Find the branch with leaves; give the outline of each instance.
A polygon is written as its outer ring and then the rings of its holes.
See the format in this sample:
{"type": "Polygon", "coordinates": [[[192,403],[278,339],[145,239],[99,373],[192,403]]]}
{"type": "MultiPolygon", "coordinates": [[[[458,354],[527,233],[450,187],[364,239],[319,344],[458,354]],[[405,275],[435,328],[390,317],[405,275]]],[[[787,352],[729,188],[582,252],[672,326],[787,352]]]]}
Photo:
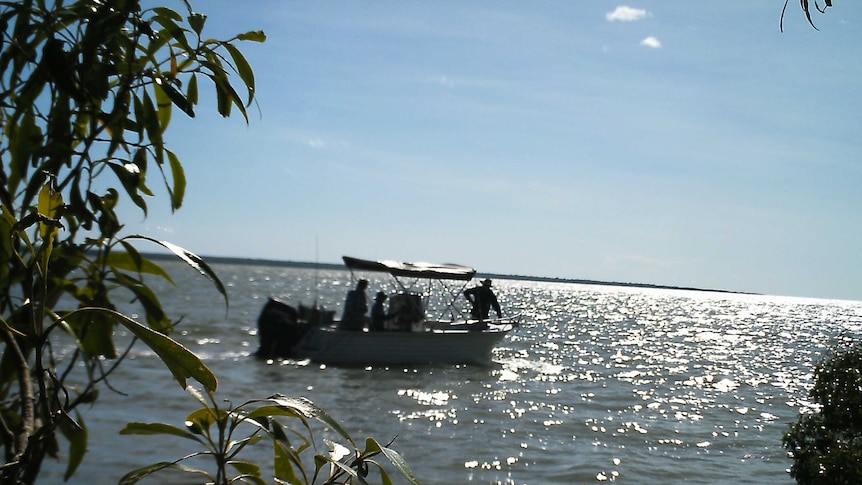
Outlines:
{"type": "Polygon", "coordinates": [[[128,435],[165,435],[187,439],[198,443],[204,449],[168,462],[158,462],[129,472],[119,482],[124,485],[132,485],[147,477],[165,470],[174,470],[199,476],[210,484],[245,483],[266,484],[260,466],[253,462],[240,459],[241,454],[264,439],[272,444],[274,477],[277,482],[295,485],[322,483],[328,485],[365,483],[371,466],[377,468],[382,483],[393,483],[385,467],[375,458],[382,455],[411,483],[418,485],[418,481],[399,453],[370,437],[361,450],[340,424],[321,408],[305,398],[293,398],[278,394],[265,399],[250,400],[236,407],[220,408],[212,392],[202,392],[190,386],[189,391],[204,406],[188,415],[183,428],[161,423],[131,423],[120,433],[128,435]],[[309,460],[303,461],[304,452],[316,449],[311,421],[319,423],[341,439],[342,443],[328,441],[329,453],[317,453],[309,460]],[[189,464],[203,460],[212,462],[212,467],[196,468],[189,464]],[[299,430],[285,425],[285,420],[294,420],[301,425],[299,430]]]}
{"type": "Polygon", "coordinates": [[[159,244],[210,280],[228,303],[227,290],[209,266],[197,255],[170,243],[141,235],[125,235],[116,209],[125,196],[147,216],[147,198],[154,195],[147,182],[154,167],[169,196],[171,210],[179,210],[185,197],[186,179],[179,157],[168,148],[167,135],[174,108],[192,118],[199,103],[199,81],[213,85],[218,113],[227,117],[237,110],[246,121],[255,95],[254,72],[236,44],[265,41],[263,32],[253,30],[222,41],[203,36],[207,18],[183,0],[184,13],[164,7],[143,8],[141,0],[0,1],[0,325],[0,441],[6,461],[0,467],[0,483],[36,483],[44,457],[57,455],[62,435],[70,446],[65,477],[68,481],[85,457],[88,442],[81,405],[94,403],[111,376],[136,341],[153,349],[181,387],[191,390],[204,407],[189,415],[186,430],[165,424],[129,424],[126,434],[161,434],[196,440],[206,451],[131,472],[122,481],[131,484],[164,468],[183,468],[191,458],[213,457],[215,473],[195,471],[214,483],[265,483],[256,464],[236,459],[240,451],[265,438],[274,444],[276,479],[291,484],[312,483],[326,474],[326,484],[363,482],[370,464],[379,467],[383,483],[392,483],[376,456],[383,454],[412,483],[418,483],[398,453],[370,438],[361,451],[337,422],[309,401],[278,396],[252,401],[223,410],[216,405],[217,378],[200,358],[170,337],[176,323],[166,313],[149,283],[158,278],[174,283],[166,271],[137,251],[136,242],[159,244]],[[316,419],[346,441],[350,454],[315,454],[310,474],[299,456],[314,445],[308,421],[316,419]],[[113,299],[131,294],[143,310],[143,323],[116,310],[113,299]],[[295,449],[280,419],[298,418],[308,432],[295,449]],[[133,339],[124,352],[117,352],[117,329],[125,329],[133,339]],[[190,378],[203,386],[202,392],[188,386],[190,378]],[[252,429],[245,438],[235,438],[239,429],[252,429]]]}
{"type": "Polygon", "coordinates": [[[58,453],[58,435],[66,435],[70,448],[66,477],[71,477],[84,455],[87,441],[80,406],[97,400],[99,383],[105,383],[125,354],[116,352],[115,329],[126,328],[139,342],[152,347],[183,387],[189,377],[214,392],[218,381],[199,359],[168,336],[175,325],[148,284],[152,277],[171,279],[164,271],[137,251],[133,242],[154,242],[169,250],[211,279],[227,303],[227,292],[212,270],[190,251],[143,236],[125,236],[116,209],[124,196],[147,214],[147,198],[152,196],[147,175],[155,169],[168,192],[171,209],[181,208],[187,182],[178,156],[169,149],[166,138],[174,106],[190,117],[199,101],[198,79],[212,83],[219,113],[229,117],[235,109],[245,118],[256,93],[253,71],[235,44],[246,41],[264,42],[263,32],[247,32],[222,41],[202,36],[207,19],[184,1],[185,14],[165,7],[143,8],[139,0],[50,2],[22,0],[0,2],[0,226],[0,440],[6,460],[0,471],[2,482],[35,483],[44,457],[58,453]],[[143,324],[116,311],[113,294],[127,296],[130,292],[143,309],[143,324]]]}

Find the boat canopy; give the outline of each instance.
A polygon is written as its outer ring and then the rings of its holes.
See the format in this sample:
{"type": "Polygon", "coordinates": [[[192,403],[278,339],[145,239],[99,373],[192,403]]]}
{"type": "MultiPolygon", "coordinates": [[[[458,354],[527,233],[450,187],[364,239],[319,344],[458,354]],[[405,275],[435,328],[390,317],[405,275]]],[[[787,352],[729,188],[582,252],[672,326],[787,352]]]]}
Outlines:
{"type": "Polygon", "coordinates": [[[394,276],[399,276],[430,279],[440,279],[470,281],[477,271],[470,267],[454,264],[440,264],[420,262],[375,261],[343,256],[343,260],[347,268],[354,270],[389,273],[394,276]]]}

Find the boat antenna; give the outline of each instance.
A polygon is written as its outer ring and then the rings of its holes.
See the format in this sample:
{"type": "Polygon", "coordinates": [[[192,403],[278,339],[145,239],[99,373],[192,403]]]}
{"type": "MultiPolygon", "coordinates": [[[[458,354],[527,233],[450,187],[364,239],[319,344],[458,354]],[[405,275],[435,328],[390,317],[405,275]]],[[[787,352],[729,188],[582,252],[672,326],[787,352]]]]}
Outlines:
{"type": "Polygon", "coordinates": [[[314,278],[315,283],[314,294],[314,299],[313,308],[317,309],[318,305],[319,281],[319,247],[318,236],[316,233],[315,238],[315,262],[314,269],[315,267],[314,278]]]}

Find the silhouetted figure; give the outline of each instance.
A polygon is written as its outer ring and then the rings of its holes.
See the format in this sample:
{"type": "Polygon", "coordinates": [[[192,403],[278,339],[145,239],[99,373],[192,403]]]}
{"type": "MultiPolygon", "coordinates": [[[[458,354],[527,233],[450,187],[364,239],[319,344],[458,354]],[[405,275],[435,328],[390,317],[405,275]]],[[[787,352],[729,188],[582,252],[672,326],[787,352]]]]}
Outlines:
{"type": "Polygon", "coordinates": [[[368,310],[367,299],[365,294],[368,284],[368,280],[362,279],[358,281],[355,289],[349,291],[346,297],[341,322],[341,328],[349,330],[362,331],[365,325],[366,314],[368,310]]]}
{"type": "Polygon", "coordinates": [[[493,307],[496,313],[498,318],[501,318],[501,309],[495,294],[491,289],[491,279],[485,279],[480,286],[473,287],[464,291],[464,296],[472,304],[471,313],[471,318],[482,321],[488,318],[491,307],[493,307]]]}
{"type": "Polygon", "coordinates": [[[386,292],[381,291],[376,294],[374,302],[371,308],[371,323],[370,327],[372,331],[385,331],[384,322],[395,317],[395,315],[387,314],[384,308],[384,303],[387,298],[386,292]]]}

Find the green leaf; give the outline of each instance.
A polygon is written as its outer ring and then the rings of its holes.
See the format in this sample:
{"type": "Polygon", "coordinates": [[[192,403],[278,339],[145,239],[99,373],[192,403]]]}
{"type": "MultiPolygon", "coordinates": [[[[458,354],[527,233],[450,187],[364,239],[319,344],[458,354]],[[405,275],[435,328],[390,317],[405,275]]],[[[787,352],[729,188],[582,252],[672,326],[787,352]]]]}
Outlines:
{"type": "Polygon", "coordinates": [[[224,417],[225,413],[222,411],[218,417],[215,413],[216,411],[210,408],[206,407],[205,408],[201,408],[191,413],[187,416],[186,420],[196,426],[202,431],[207,429],[224,417]]]}
{"type": "Polygon", "coordinates": [[[226,289],[213,270],[197,255],[181,247],[175,245],[166,241],[162,241],[146,236],[140,235],[128,236],[128,238],[144,239],[153,242],[162,246],[169,250],[201,274],[211,280],[218,290],[223,295],[227,306],[228,302],[228,297],[226,289]]]}
{"type": "Polygon", "coordinates": [[[294,409],[276,404],[266,405],[254,409],[246,415],[250,418],[254,418],[276,416],[283,416],[295,418],[306,418],[305,414],[294,409]]]}
{"type": "MultiPolygon", "coordinates": [[[[50,184],[43,185],[43,187],[39,195],[38,204],[38,212],[43,215],[54,220],[58,215],[58,211],[63,207],[63,199],[62,194],[56,192],[51,188],[50,184]]],[[[45,231],[43,228],[43,237],[45,231]]]]}
{"type": "Polygon", "coordinates": [[[266,41],[266,36],[263,30],[256,31],[251,31],[238,35],[237,38],[242,41],[249,41],[262,43],[266,41]]]}
{"type": "Polygon", "coordinates": [[[8,136],[8,141],[10,154],[8,184],[9,193],[17,192],[20,181],[26,177],[30,163],[31,157],[42,141],[43,135],[40,127],[36,123],[32,103],[27,109],[17,127],[11,123],[4,131],[4,135],[8,136]]]}
{"type": "Polygon", "coordinates": [[[164,19],[169,19],[176,22],[180,22],[183,20],[182,16],[176,11],[166,7],[156,7],[151,10],[160,17],[164,19]]]}
{"type": "Polygon", "coordinates": [[[355,444],[349,435],[336,420],[331,417],[327,412],[313,402],[303,397],[297,398],[276,394],[266,399],[268,401],[287,410],[293,410],[299,413],[306,418],[312,418],[322,423],[343,438],[355,448],[355,444]]]}
{"type": "MultiPolygon", "coordinates": [[[[148,92],[143,92],[143,98],[142,105],[145,115],[143,120],[139,120],[143,125],[150,140],[157,151],[163,149],[164,144],[163,137],[164,129],[161,124],[161,120],[155,104],[148,92]]],[[[162,78],[155,78],[155,84],[157,90],[161,85],[162,78]]],[[[157,153],[155,158],[160,158],[157,153]]]]}
{"type": "Polygon", "coordinates": [[[173,179],[173,187],[169,189],[171,196],[173,210],[178,210],[181,206],[184,199],[187,184],[184,169],[179,159],[174,152],[166,149],[173,179]]]}
{"type": "Polygon", "coordinates": [[[317,454],[319,455],[315,455],[315,461],[319,471],[325,464],[329,464],[339,469],[344,473],[348,475],[355,480],[360,478],[356,470],[345,464],[340,461],[334,460],[329,457],[325,455],[317,454]]]}
{"type": "Polygon", "coordinates": [[[184,438],[198,442],[201,442],[200,438],[196,435],[184,429],[165,423],[155,423],[131,422],[126,425],[126,427],[121,430],[119,434],[124,435],[169,435],[184,438]]]}
{"type": "Polygon", "coordinates": [[[136,165],[129,163],[122,165],[115,163],[106,164],[110,167],[120,181],[129,196],[138,207],[143,211],[145,216],[147,213],[147,205],[143,198],[139,193],[138,188],[140,177],[139,170],[136,165]]]}
{"type": "Polygon", "coordinates": [[[117,354],[113,339],[115,321],[112,317],[112,311],[104,308],[82,308],[71,313],[64,318],[79,339],[83,351],[90,356],[103,356],[110,359],[116,358],[117,354]]]}
{"type": "Polygon", "coordinates": [[[191,105],[196,105],[198,102],[198,84],[197,77],[196,73],[193,73],[189,81],[188,86],[186,97],[191,105]]]}
{"type": "Polygon", "coordinates": [[[156,97],[157,113],[158,121],[163,132],[169,127],[172,113],[172,100],[161,86],[158,78],[157,78],[154,89],[156,97]]]}
{"type": "Polygon", "coordinates": [[[156,90],[161,89],[166,96],[179,108],[191,118],[195,117],[193,106],[184,95],[170,84],[170,82],[165,79],[159,77],[155,79],[156,90]]]}
{"type": "Polygon", "coordinates": [[[177,467],[176,463],[168,462],[157,462],[157,463],[133,470],[122,477],[119,481],[119,485],[133,485],[140,481],[157,472],[164,469],[177,467]]]}
{"type": "Polygon", "coordinates": [[[138,134],[138,141],[142,144],[147,125],[149,123],[147,119],[148,113],[144,108],[144,104],[139,95],[133,95],[133,106],[134,120],[127,120],[126,129],[132,130],[138,134]]]}
{"type": "Polygon", "coordinates": [[[286,481],[293,485],[303,485],[310,483],[301,462],[300,457],[296,454],[294,450],[279,441],[274,441],[274,466],[275,478],[286,481]],[[297,476],[294,466],[301,471],[303,478],[301,479],[297,476]]]}
{"type": "MultiPolygon", "coordinates": [[[[14,252],[13,241],[12,237],[13,229],[17,221],[5,205],[0,206],[0,261],[11,262],[14,252]]],[[[0,264],[0,287],[5,288],[11,288],[12,284],[10,280],[10,264],[0,264]]]]}
{"type": "Polygon", "coordinates": [[[246,85],[249,95],[247,100],[247,104],[251,103],[255,94],[255,78],[252,68],[238,48],[228,43],[224,43],[224,46],[231,56],[238,73],[241,79],[246,85]]]}
{"type": "Polygon", "coordinates": [[[198,13],[192,13],[188,18],[189,24],[197,35],[200,36],[204,28],[208,16],[198,13]]]}
{"type": "Polygon", "coordinates": [[[194,52],[185,35],[185,30],[180,27],[177,23],[183,20],[181,16],[176,12],[166,8],[157,8],[153,9],[157,14],[152,20],[163,26],[164,30],[160,34],[167,33],[172,38],[187,52],[194,52]]]}
{"type": "MultiPolygon", "coordinates": [[[[135,151],[131,164],[127,164],[127,168],[132,172],[137,174],[134,180],[137,182],[137,190],[150,197],[154,196],[151,190],[146,186],[146,177],[149,155],[149,151],[145,149],[139,149],[135,151]],[[137,171],[136,172],[132,166],[137,167],[137,171]]],[[[157,163],[163,163],[160,158],[163,151],[158,144],[157,146],[156,153],[157,163]]]]}
{"type": "Polygon", "coordinates": [[[205,397],[203,392],[199,389],[193,386],[190,386],[185,390],[203,405],[205,406],[205,409],[209,409],[209,404],[207,403],[213,400],[212,394],[208,391],[206,397],[205,397]],[[209,401],[207,399],[208,396],[209,401]]]}
{"type": "Polygon", "coordinates": [[[176,287],[176,284],[168,273],[160,266],[151,260],[142,257],[135,247],[124,240],[120,241],[126,251],[110,251],[105,259],[105,263],[115,269],[130,271],[158,276],[166,280],[176,287]]]}
{"type": "MultiPolygon", "coordinates": [[[[203,362],[199,357],[176,341],[133,320],[118,312],[110,311],[128,329],[140,340],[158,354],[162,361],[169,369],[184,390],[187,386],[187,379],[192,378],[199,382],[206,390],[215,391],[219,385],[216,376],[203,362]]],[[[104,309],[89,309],[96,310],[109,311],[104,309]]]]}
{"type": "Polygon", "coordinates": [[[157,296],[149,286],[119,271],[113,271],[114,277],[119,285],[127,289],[133,293],[138,301],[143,307],[146,315],[146,319],[149,327],[155,330],[166,332],[173,328],[173,324],[165,312],[157,296]]]}
{"type": "Polygon", "coordinates": [[[380,473],[382,485],[392,485],[393,483],[385,469],[381,464],[376,461],[371,459],[367,459],[365,461],[366,465],[368,463],[374,464],[378,469],[380,473]]]}
{"type": "MultiPolygon", "coordinates": [[[[146,55],[140,62],[140,64],[130,68],[137,72],[146,68],[148,68],[148,63],[152,63],[154,65],[158,65],[157,53],[169,43],[171,38],[170,32],[168,29],[164,29],[154,34],[154,36],[147,45],[146,51],[146,55]]],[[[147,24],[151,30],[153,26],[151,24],[147,24]]]]}
{"type": "Polygon", "coordinates": [[[119,480],[119,485],[133,485],[140,481],[161,470],[168,468],[174,468],[188,473],[199,474],[209,479],[208,482],[213,482],[214,478],[209,474],[204,471],[187,467],[175,462],[159,462],[154,464],[139,468],[128,473],[119,480]]]}
{"type": "Polygon", "coordinates": [[[230,442],[226,448],[230,458],[237,456],[246,446],[253,445],[267,438],[259,433],[257,433],[250,436],[248,436],[239,440],[234,440],[230,442]]]}
{"type": "Polygon", "coordinates": [[[390,448],[382,446],[372,438],[368,438],[366,442],[366,448],[370,448],[372,446],[381,450],[382,452],[402,475],[415,485],[419,485],[419,481],[417,480],[408,464],[398,452],[390,448]]]}
{"type": "Polygon", "coordinates": [[[82,462],[87,450],[88,432],[82,417],[76,410],[76,422],[71,422],[71,419],[66,414],[65,419],[60,419],[60,430],[69,442],[69,451],[67,467],[64,476],[64,480],[67,481],[72,477],[78,467],[82,462]]]}
{"type": "Polygon", "coordinates": [[[261,478],[261,470],[260,466],[252,462],[242,461],[229,461],[228,464],[242,474],[246,478],[257,478],[257,480],[252,480],[256,483],[259,483],[263,485],[267,485],[261,478]]]}
{"type": "Polygon", "coordinates": [[[41,215],[45,216],[48,220],[42,220],[39,224],[40,234],[44,242],[41,247],[43,271],[47,271],[48,265],[56,236],[60,225],[59,221],[54,221],[55,217],[59,218],[58,211],[63,205],[63,198],[61,194],[54,191],[49,184],[45,184],[39,194],[37,210],[41,215]]]}

